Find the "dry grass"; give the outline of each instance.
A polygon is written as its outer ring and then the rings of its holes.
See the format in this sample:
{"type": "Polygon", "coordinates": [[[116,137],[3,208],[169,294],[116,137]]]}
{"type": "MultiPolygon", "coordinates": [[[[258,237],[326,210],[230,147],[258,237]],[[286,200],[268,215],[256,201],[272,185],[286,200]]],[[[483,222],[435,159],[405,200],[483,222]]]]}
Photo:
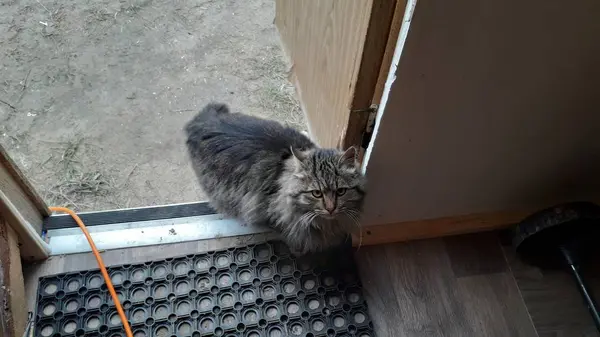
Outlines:
{"type": "Polygon", "coordinates": [[[55,172],[57,183],[49,188],[46,192],[45,198],[50,204],[70,207],[76,210],[90,207],[89,201],[96,197],[104,197],[112,193],[114,189],[114,181],[109,175],[100,170],[87,168],[86,165],[78,160],[80,151],[84,144],[83,138],[78,138],[77,140],[66,142],[59,160],[55,166],[55,172]]]}
{"type": "Polygon", "coordinates": [[[282,86],[270,85],[261,89],[259,99],[261,106],[273,113],[273,118],[280,121],[284,121],[284,123],[299,130],[306,130],[305,118],[291,86],[282,86]]]}
{"type": "Polygon", "coordinates": [[[267,52],[265,57],[261,60],[252,64],[253,72],[259,74],[265,78],[264,85],[259,92],[259,104],[266,110],[272,112],[272,118],[282,121],[286,124],[299,130],[306,130],[306,125],[305,118],[302,111],[293,86],[286,77],[287,71],[287,66],[279,48],[275,46],[266,48],[267,52]]]}

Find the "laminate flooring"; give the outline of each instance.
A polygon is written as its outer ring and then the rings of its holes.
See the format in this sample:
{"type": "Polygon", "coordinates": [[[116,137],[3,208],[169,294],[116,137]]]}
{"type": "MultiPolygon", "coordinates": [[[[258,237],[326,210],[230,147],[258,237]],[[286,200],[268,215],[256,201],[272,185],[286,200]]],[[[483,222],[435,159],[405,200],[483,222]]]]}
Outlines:
{"type": "MultiPolygon", "coordinates": [[[[567,273],[561,271],[547,272],[524,264],[518,260],[511,247],[501,245],[497,233],[481,233],[452,237],[360,248],[356,256],[365,294],[378,337],[456,337],[580,337],[598,337],[592,321],[574,284],[567,273]]],[[[593,288],[600,290],[600,278],[592,272],[588,277],[593,288]]]]}

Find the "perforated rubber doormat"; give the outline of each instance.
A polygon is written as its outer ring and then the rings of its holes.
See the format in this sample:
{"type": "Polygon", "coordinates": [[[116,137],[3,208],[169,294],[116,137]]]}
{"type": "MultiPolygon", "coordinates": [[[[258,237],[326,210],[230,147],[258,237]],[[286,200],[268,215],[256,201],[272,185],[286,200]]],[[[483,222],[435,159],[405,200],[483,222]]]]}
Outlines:
{"type": "MultiPolygon", "coordinates": [[[[375,337],[367,310],[350,247],[312,257],[293,258],[283,243],[275,242],[131,265],[107,268],[136,337],[208,336],[239,337],[274,337],[293,336],[316,337],[375,337]]],[[[36,337],[88,336],[93,337],[125,337],[119,317],[99,270],[63,274],[40,278],[37,302],[36,337]]]]}

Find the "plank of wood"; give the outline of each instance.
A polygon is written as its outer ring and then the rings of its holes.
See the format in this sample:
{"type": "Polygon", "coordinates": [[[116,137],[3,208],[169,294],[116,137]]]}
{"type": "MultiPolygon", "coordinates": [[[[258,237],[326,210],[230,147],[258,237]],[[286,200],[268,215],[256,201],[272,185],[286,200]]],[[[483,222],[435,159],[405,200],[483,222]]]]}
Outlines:
{"type": "MultiPolygon", "coordinates": [[[[365,246],[409,241],[414,240],[451,236],[470,233],[483,232],[507,228],[514,225],[527,217],[543,208],[551,207],[554,204],[548,204],[540,208],[532,208],[525,210],[490,212],[446,217],[375,225],[363,225],[360,233],[353,235],[353,246],[365,245],[365,246]]],[[[592,202],[600,204],[600,200],[592,198],[592,202]]]]}
{"type": "MultiPolygon", "coordinates": [[[[1,145],[0,146],[0,164],[13,179],[22,192],[27,198],[29,204],[35,208],[42,217],[46,217],[50,215],[49,208],[23,173],[1,145]]],[[[41,226],[38,231],[41,232],[41,226]]]]}
{"type": "MultiPolygon", "coordinates": [[[[363,292],[369,308],[369,315],[373,320],[375,332],[377,337],[402,336],[397,329],[398,322],[401,322],[407,318],[401,310],[401,306],[397,299],[393,298],[394,290],[392,287],[403,280],[393,278],[390,263],[395,264],[402,261],[390,261],[387,254],[388,246],[384,245],[374,246],[361,248],[355,255],[363,288],[363,292]]],[[[408,317],[415,318],[415,315],[411,313],[408,317]]]]}
{"type": "Polygon", "coordinates": [[[459,278],[484,274],[493,274],[507,272],[509,269],[502,251],[499,247],[498,233],[494,232],[486,232],[452,236],[443,238],[450,264],[455,276],[459,278]]]}
{"type": "Polygon", "coordinates": [[[371,13],[358,75],[353,96],[350,105],[350,113],[346,130],[341,148],[347,148],[351,146],[362,145],[362,139],[368,120],[370,112],[368,110],[372,106],[374,94],[378,79],[381,75],[382,68],[387,76],[388,69],[383,69],[382,63],[390,35],[390,29],[393,23],[396,7],[405,0],[398,1],[394,0],[381,0],[373,2],[371,13]]]}
{"type": "MultiPolygon", "coordinates": [[[[582,336],[591,337],[600,337],[600,333],[597,330],[574,282],[573,277],[563,270],[543,270],[526,264],[519,259],[511,246],[503,246],[504,253],[526,304],[539,337],[578,337],[582,336]]],[[[600,294],[600,271],[594,262],[599,260],[600,256],[590,257],[590,263],[583,266],[582,271],[591,290],[594,295],[600,294]]]]}
{"type": "Polygon", "coordinates": [[[536,334],[516,284],[507,266],[497,241],[492,235],[486,233],[457,240],[432,239],[413,242],[364,247],[355,254],[370,315],[374,321],[375,334],[379,337],[405,336],[416,337],[439,337],[443,336],[482,337],[491,336],[530,337],[536,334]],[[465,249],[479,253],[475,256],[456,254],[456,250],[464,250],[463,245],[475,244],[465,249]],[[483,249],[474,241],[486,241],[489,245],[483,249]],[[486,267],[487,262],[501,268],[492,270],[486,267]],[[468,269],[468,275],[461,272],[468,269]]]}
{"type": "Polygon", "coordinates": [[[0,145],[0,212],[19,236],[19,242],[22,246],[21,253],[23,258],[27,260],[41,260],[47,258],[49,254],[49,249],[41,239],[41,230],[44,217],[48,214],[48,210],[21,172],[0,145]]]}
{"type": "Polygon", "coordinates": [[[25,296],[24,282],[21,263],[20,252],[18,245],[18,239],[16,234],[4,219],[0,217],[0,300],[0,319],[2,319],[1,326],[5,336],[22,336],[27,322],[27,308],[25,296]]]}
{"type": "Polygon", "coordinates": [[[22,173],[10,158],[0,144],[0,189],[10,201],[19,211],[25,220],[29,222],[41,234],[42,218],[50,214],[47,207],[31,186],[22,173]]]}
{"type": "Polygon", "coordinates": [[[385,85],[390,69],[394,53],[402,24],[407,3],[407,0],[401,0],[396,2],[389,31],[388,38],[383,57],[382,58],[378,76],[374,90],[372,101],[372,104],[379,105],[382,97],[385,85]]]}
{"type": "Polygon", "coordinates": [[[534,209],[529,211],[517,211],[495,212],[465,215],[440,218],[375,225],[364,226],[361,230],[362,240],[358,234],[353,237],[353,246],[363,245],[365,246],[439,237],[478,232],[488,231],[505,228],[522,220],[527,216],[536,211],[534,209]]]}
{"type": "MultiPolygon", "coordinates": [[[[37,231],[35,226],[25,218],[23,213],[21,213],[22,208],[19,208],[18,204],[12,202],[16,200],[9,196],[0,187],[0,212],[11,227],[18,235],[21,248],[20,252],[24,260],[31,261],[42,260],[47,258],[50,253],[50,249],[46,243],[42,240],[41,236],[37,231]]],[[[40,216],[33,224],[41,224],[42,220],[40,216]]],[[[0,177],[2,174],[2,168],[0,165],[0,177]]],[[[28,214],[34,216],[33,212],[28,214]]]]}
{"type": "Polygon", "coordinates": [[[371,11],[374,0],[352,1],[325,0],[308,2],[292,0],[277,0],[275,23],[279,31],[284,49],[291,62],[296,89],[307,117],[311,136],[323,147],[335,147],[342,144],[347,129],[351,107],[360,70],[364,46],[371,17],[371,11]]]}

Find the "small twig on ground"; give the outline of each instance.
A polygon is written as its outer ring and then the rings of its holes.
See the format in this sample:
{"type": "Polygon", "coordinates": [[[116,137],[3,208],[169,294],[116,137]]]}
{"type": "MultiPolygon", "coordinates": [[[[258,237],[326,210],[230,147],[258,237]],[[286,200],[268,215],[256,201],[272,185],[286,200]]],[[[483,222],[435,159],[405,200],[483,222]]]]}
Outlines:
{"type": "Polygon", "coordinates": [[[53,14],[47,7],[38,0],[35,1],[42,6],[50,15],[51,19],[53,15],[53,14]]]}
{"type": "Polygon", "coordinates": [[[99,197],[105,197],[111,194],[116,182],[100,170],[89,170],[79,163],[79,150],[84,141],[83,137],[72,141],[63,142],[62,153],[56,163],[56,184],[50,187],[46,193],[51,198],[47,199],[54,204],[70,206],[77,210],[92,207],[86,202],[99,197]]]}
{"type": "Polygon", "coordinates": [[[137,162],[131,170],[130,170],[129,174],[128,174],[123,182],[119,187],[120,188],[124,187],[128,182],[135,170],[136,170],[138,166],[137,162]]]}
{"type": "Polygon", "coordinates": [[[80,200],[87,195],[92,195],[96,196],[105,195],[109,193],[111,189],[111,185],[109,181],[105,179],[101,173],[97,171],[91,172],[81,173],[74,171],[71,174],[67,173],[67,175],[73,175],[65,180],[53,186],[49,191],[55,201],[67,202],[77,208],[84,204],[82,203],[76,203],[73,199],[80,200]]]}
{"type": "Polygon", "coordinates": [[[47,194],[51,196],[48,199],[47,195],[44,199],[49,200],[54,204],[58,204],[57,205],[61,204],[67,207],[72,207],[76,209],[83,205],[87,207],[89,205],[81,203],[77,203],[71,199],[66,195],[58,191],[53,190],[49,190],[47,194]]]}
{"type": "Polygon", "coordinates": [[[4,100],[0,99],[0,102],[5,104],[11,108],[12,109],[16,111],[17,110],[15,106],[9,103],[4,100]]]}
{"type": "Polygon", "coordinates": [[[22,87],[20,95],[17,101],[17,104],[21,102],[21,100],[25,93],[25,91],[27,84],[28,79],[31,72],[31,70],[30,68],[26,75],[22,83],[22,87]]]}
{"type": "Polygon", "coordinates": [[[54,155],[52,154],[39,166],[43,168],[49,161],[53,159],[54,155]]]}
{"type": "Polygon", "coordinates": [[[77,162],[74,158],[79,148],[83,141],[83,138],[80,138],[78,141],[74,142],[68,142],[66,147],[64,151],[58,164],[64,163],[65,167],[69,165],[71,164],[69,163],[77,162]]]}

